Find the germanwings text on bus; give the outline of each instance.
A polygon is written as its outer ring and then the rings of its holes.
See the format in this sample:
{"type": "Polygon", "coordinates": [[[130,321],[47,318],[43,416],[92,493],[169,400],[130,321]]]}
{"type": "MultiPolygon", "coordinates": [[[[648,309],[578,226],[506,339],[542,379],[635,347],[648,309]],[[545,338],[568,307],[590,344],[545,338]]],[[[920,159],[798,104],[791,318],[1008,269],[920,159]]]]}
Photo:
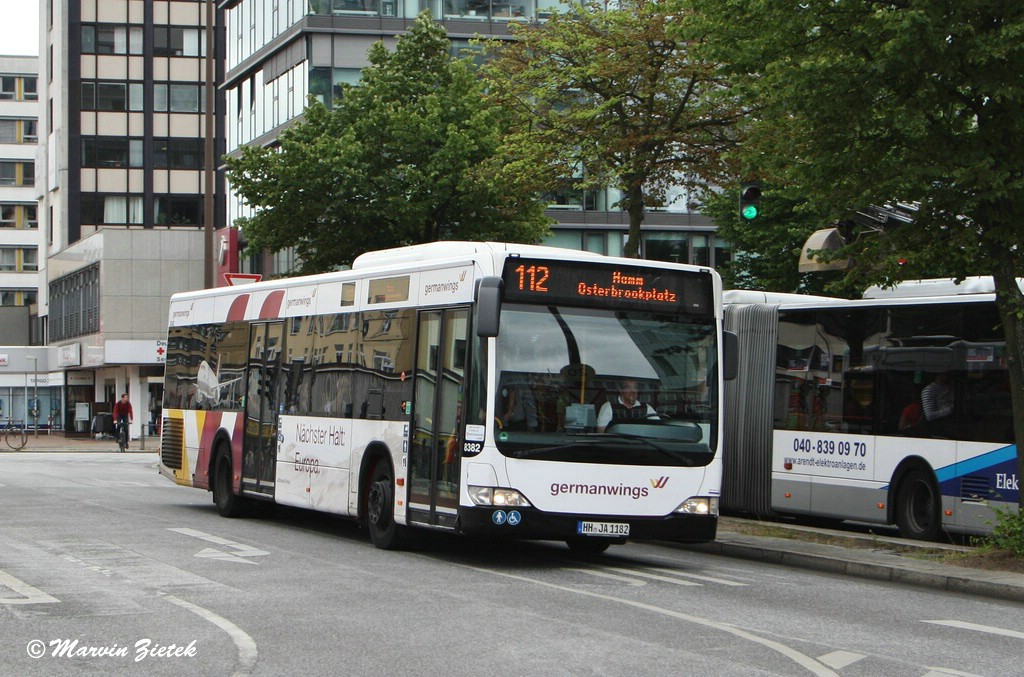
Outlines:
{"type": "MultiPolygon", "coordinates": [[[[556,496],[564,494],[606,495],[615,496],[626,496],[631,497],[635,500],[649,496],[649,488],[642,486],[630,486],[622,484],[616,485],[555,483],[550,486],[551,495],[556,496]]],[[[669,477],[661,477],[656,479],[650,479],[651,486],[656,489],[664,488],[668,482],[669,477]]]]}

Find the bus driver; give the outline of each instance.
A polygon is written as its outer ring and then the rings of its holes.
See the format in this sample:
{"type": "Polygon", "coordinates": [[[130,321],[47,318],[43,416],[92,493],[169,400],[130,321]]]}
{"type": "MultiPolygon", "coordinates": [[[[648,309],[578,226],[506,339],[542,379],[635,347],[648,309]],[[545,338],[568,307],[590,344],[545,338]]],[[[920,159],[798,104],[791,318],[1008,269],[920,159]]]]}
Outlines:
{"type": "Polygon", "coordinates": [[[645,419],[658,418],[657,414],[653,407],[638,400],[638,383],[636,379],[627,378],[622,380],[619,390],[619,394],[615,402],[609,401],[603,404],[597,417],[596,424],[597,432],[603,432],[613,422],[636,421],[645,419]]]}

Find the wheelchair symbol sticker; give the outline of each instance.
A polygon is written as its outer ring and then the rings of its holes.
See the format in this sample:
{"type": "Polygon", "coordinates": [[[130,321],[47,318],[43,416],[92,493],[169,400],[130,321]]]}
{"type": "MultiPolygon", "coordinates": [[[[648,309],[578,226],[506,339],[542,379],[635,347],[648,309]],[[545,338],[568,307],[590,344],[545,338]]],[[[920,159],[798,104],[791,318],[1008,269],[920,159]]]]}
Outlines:
{"type": "Polygon", "coordinates": [[[501,510],[496,510],[492,515],[492,522],[496,525],[504,525],[508,518],[505,512],[501,510]]]}
{"type": "Polygon", "coordinates": [[[522,519],[521,514],[517,511],[510,511],[507,515],[507,521],[508,525],[512,526],[516,526],[520,523],[522,519]]]}

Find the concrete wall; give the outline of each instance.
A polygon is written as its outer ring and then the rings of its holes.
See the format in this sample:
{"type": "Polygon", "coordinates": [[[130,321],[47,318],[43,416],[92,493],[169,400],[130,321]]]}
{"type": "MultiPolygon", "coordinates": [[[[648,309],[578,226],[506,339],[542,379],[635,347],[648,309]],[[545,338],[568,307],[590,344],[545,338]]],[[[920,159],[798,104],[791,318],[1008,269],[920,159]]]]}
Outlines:
{"type": "Polygon", "coordinates": [[[30,308],[26,306],[11,306],[7,307],[0,307],[0,346],[25,346],[29,344],[29,326],[30,308]]]}
{"type": "MultiPolygon", "coordinates": [[[[199,229],[156,230],[150,229],[116,230],[110,229],[97,232],[73,244],[49,259],[48,276],[50,281],[100,261],[100,333],[87,342],[95,346],[109,340],[162,339],[166,337],[169,299],[173,293],[203,288],[204,232],[199,229]]],[[[57,341],[54,345],[64,344],[71,341],[57,341]]]]}

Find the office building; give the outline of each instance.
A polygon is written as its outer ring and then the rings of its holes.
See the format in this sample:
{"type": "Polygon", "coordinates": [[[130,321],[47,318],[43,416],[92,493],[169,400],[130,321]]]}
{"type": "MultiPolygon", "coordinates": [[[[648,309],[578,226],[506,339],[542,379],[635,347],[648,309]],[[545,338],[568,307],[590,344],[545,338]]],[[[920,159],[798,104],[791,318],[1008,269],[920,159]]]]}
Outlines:
{"type": "MultiPolygon", "coordinates": [[[[215,99],[207,89],[207,2],[196,0],[41,0],[40,138],[45,140],[36,173],[40,199],[38,210],[45,274],[39,300],[39,313],[46,318],[48,350],[47,384],[63,389],[55,425],[69,431],[87,432],[94,417],[127,392],[137,412],[131,436],[137,437],[150,409],[157,409],[162,389],[163,355],[169,297],[173,292],[202,287],[210,255],[205,227],[219,217],[223,223],[223,198],[210,208],[203,196],[223,196],[221,187],[207,180],[205,139],[209,127],[214,139],[224,138],[212,125],[215,99]]],[[[213,157],[219,157],[224,147],[217,146],[213,157]]]]}
{"type": "MultiPolygon", "coordinates": [[[[226,28],[226,128],[228,153],[237,153],[248,144],[271,146],[282,130],[300,115],[310,93],[329,105],[339,83],[358,81],[370,46],[379,39],[390,45],[422,8],[429,7],[435,18],[444,22],[456,54],[474,36],[510,37],[510,22],[544,20],[554,7],[565,7],[555,0],[443,0],[311,0],[306,2],[275,0],[221,0],[226,28]]],[[[569,191],[550,196],[552,202],[548,215],[555,219],[554,234],[547,244],[616,255],[621,254],[628,229],[628,214],[609,208],[618,198],[614,191],[569,191]]],[[[646,216],[641,253],[646,258],[713,265],[729,255],[723,243],[717,241],[711,220],[690,209],[686,196],[677,192],[668,208],[650,211],[646,216]]],[[[250,271],[274,274],[290,270],[295,262],[287,259],[289,252],[282,252],[273,260],[249,261],[250,271]]],[[[228,222],[247,214],[247,208],[236,196],[228,196],[228,222]]]]}

